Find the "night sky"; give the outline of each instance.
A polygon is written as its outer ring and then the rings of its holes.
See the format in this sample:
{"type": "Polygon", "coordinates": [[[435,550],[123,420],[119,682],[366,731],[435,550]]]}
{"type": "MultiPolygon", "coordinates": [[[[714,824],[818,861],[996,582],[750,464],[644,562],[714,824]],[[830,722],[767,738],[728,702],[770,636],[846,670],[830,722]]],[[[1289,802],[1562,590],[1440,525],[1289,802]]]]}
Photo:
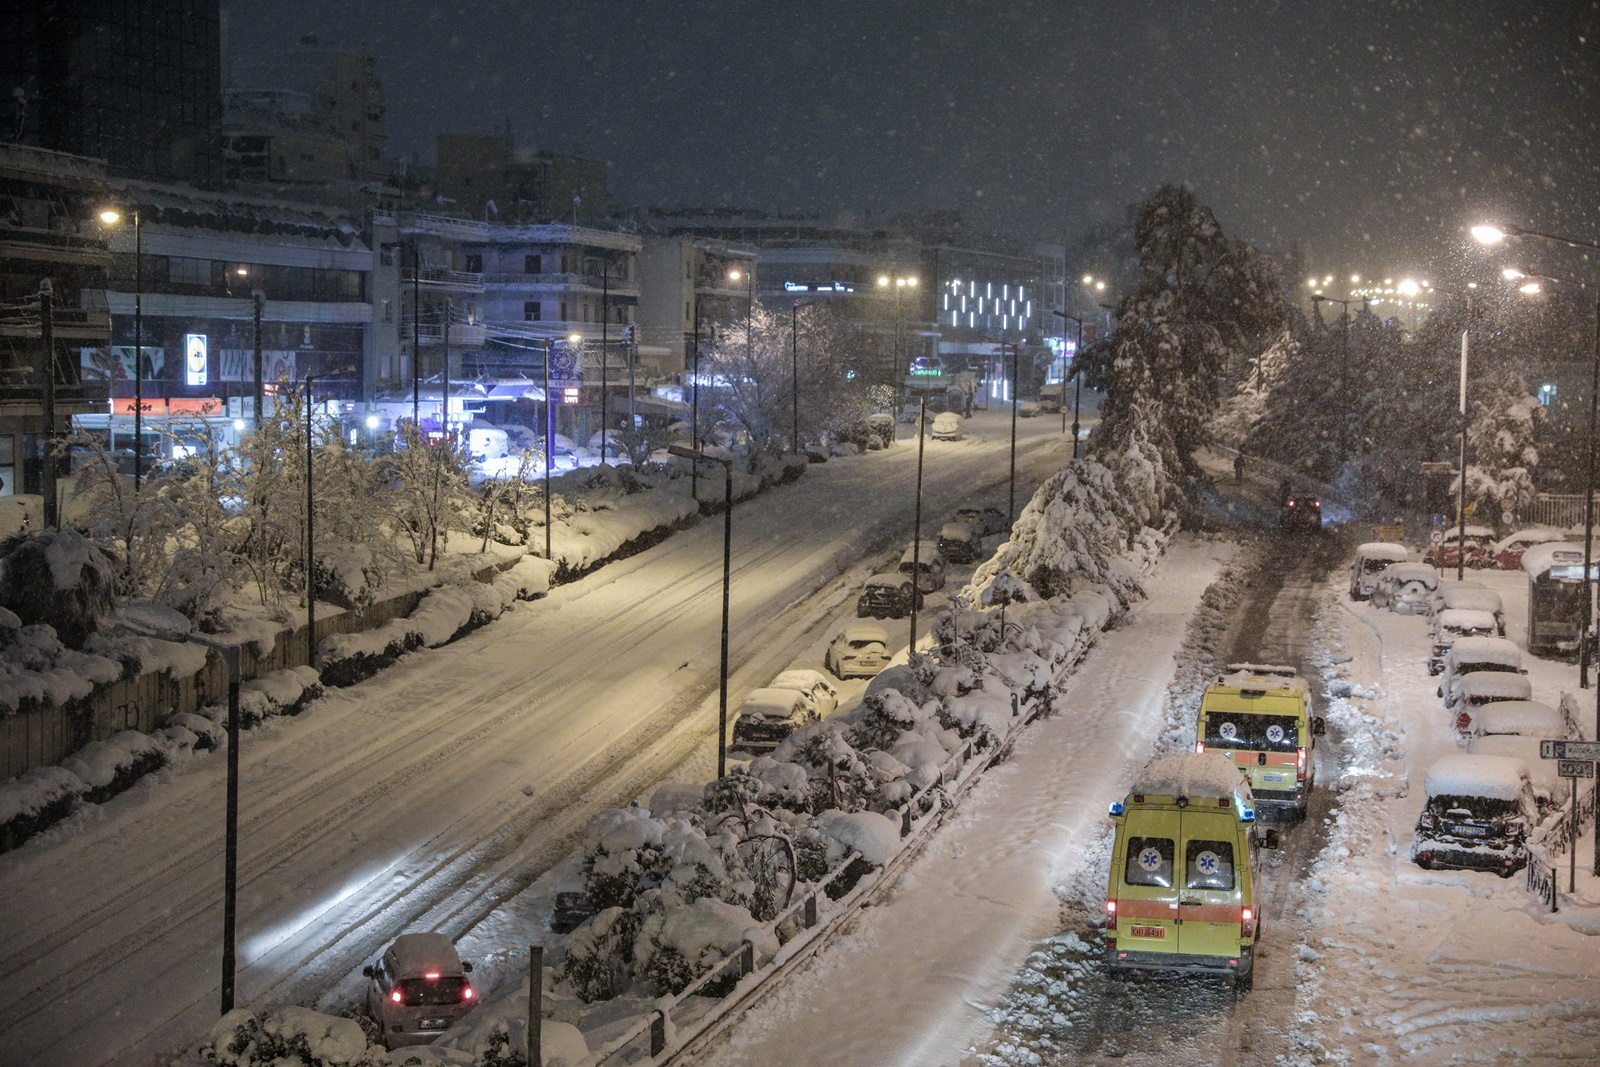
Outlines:
{"type": "Polygon", "coordinates": [[[283,53],[301,33],[372,50],[388,98],[391,147],[430,160],[436,133],[513,131],[520,146],[578,152],[610,162],[613,194],[624,204],[751,207],[853,218],[953,208],[975,226],[1048,240],[1122,219],[1127,206],[1164,181],[1188,182],[1232,234],[1279,253],[1298,241],[1313,268],[1439,272],[1460,259],[1465,225],[1484,216],[1593,239],[1600,235],[1600,0],[1209,3],[1203,0],[1088,2],[665,0],[433,3],[254,0],[227,5],[232,46],[283,53]]]}

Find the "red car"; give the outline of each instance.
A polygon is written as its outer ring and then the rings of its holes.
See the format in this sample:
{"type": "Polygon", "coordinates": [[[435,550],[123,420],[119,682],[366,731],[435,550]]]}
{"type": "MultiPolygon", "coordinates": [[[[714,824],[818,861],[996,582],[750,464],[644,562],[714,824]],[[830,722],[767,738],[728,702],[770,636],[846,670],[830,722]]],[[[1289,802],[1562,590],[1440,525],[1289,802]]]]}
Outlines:
{"type": "Polygon", "coordinates": [[[1481,526],[1469,525],[1464,528],[1451,528],[1444,531],[1443,541],[1430,546],[1422,561],[1442,570],[1458,566],[1464,546],[1466,567],[1475,568],[1494,567],[1490,546],[1494,538],[1494,530],[1481,526]]]}
{"type": "Polygon", "coordinates": [[[1506,570],[1520,570],[1522,556],[1526,549],[1536,544],[1565,540],[1565,535],[1562,530],[1542,527],[1535,527],[1513,533],[1493,545],[1489,550],[1493,561],[1493,565],[1506,570]]]}

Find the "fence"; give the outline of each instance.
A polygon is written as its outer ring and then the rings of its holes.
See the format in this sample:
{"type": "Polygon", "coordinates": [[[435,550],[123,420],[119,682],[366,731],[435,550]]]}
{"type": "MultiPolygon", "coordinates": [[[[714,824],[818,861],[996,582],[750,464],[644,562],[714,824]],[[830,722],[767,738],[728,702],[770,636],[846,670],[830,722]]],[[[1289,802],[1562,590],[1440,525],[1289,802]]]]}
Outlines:
{"type": "Polygon", "coordinates": [[[1529,526],[1547,526],[1565,529],[1583,524],[1585,520],[1584,494],[1551,494],[1539,493],[1531,504],[1521,510],[1525,513],[1519,517],[1521,524],[1529,526]]]}
{"type": "Polygon", "coordinates": [[[1538,900],[1548,905],[1551,913],[1559,911],[1557,876],[1554,866],[1545,862],[1536,854],[1530,851],[1526,868],[1526,887],[1538,900]]]}

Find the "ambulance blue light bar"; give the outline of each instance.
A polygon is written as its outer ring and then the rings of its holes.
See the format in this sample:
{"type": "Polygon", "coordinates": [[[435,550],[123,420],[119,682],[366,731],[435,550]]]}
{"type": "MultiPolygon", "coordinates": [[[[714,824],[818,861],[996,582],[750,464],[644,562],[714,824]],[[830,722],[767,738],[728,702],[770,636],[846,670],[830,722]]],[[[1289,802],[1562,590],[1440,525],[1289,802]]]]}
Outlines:
{"type": "Polygon", "coordinates": [[[1119,801],[1113,801],[1109,806],[1109,815],[1116,816],[1124,814],[1125,810],[1123,802],[1119,801]]]}

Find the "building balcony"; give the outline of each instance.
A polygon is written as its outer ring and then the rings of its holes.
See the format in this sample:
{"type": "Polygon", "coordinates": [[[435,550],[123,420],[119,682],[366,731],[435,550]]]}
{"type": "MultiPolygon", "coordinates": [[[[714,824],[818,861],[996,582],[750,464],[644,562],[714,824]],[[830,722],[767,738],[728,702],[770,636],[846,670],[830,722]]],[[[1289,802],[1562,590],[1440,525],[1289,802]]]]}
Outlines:
{"type": "MultiPolygon", "coordinates": [[[[461,323],[451,323],[449,330],[449,337],[452,346],[479,346],[485,343],[487,333],[486,326],[461,323]]],[[[438,345],[444,341],[444,327],[439,323],[423,323],[418,328],[415,335],[423,346],[438,345]]],[[[403,322],[400,327],[400,337],[402,341],[409,342],[413,340],[413,325],[409,322],[403,322]]]]}
{"type": "Polygon", "coordinates": [[[404,286],[415,286],[434,292],[445,292],[481,294],[484,290],[485,274],[424,267],[419,271],[408,267],[401,269],[400,278],[404,286]]]}
{"type": "MultiPolygon", "coordinates": [[[[107,309],[54,308],[52,314],[53,331],[56,341],[88,342],[102,344],[109,342],[111,334],[111,315],[107,309]]],[[[0,320],[0,337],[17,338],[36,338],[40,336],[41,327],[36,312],[28,316],[0,320]]]]}

